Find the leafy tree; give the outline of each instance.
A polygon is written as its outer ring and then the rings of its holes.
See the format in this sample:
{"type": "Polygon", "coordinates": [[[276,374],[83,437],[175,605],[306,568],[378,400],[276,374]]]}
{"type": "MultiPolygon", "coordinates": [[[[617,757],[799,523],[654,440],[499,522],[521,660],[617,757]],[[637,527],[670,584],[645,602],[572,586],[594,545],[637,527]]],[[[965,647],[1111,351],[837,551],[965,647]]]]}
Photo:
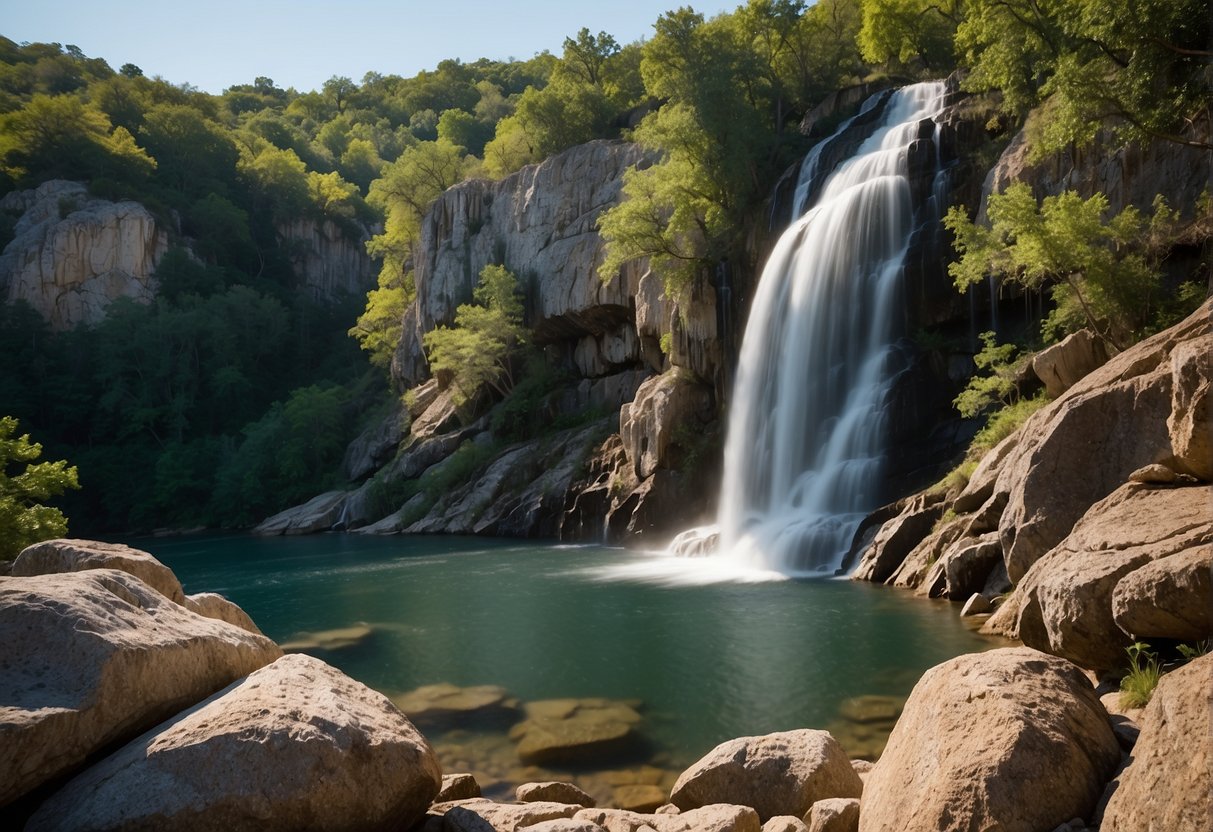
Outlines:
{"type": "Polygon", "coordinates": [[[485,143],[493,137],[494,124],[484,122],[470,113],[461,110],[449,109],[440,115],[437,126],[437,133],[440,140],[445,140],[456,146],[462,147],[466,153],[477,156],[482,155],[485,143]]]}
{"type": "Polygon", "coordinates": [[[239,170],[248,182],[254,195],[254,205],[256,209],[272,214],[276,220],[286,220],[303,215],[310,203],[307,166],[292,149],[283,150],[267,144],[256,152],[242,151],[239,164],[239,170]]]}
{"type": "Polygon", "coordinates": [[[218,184],[230,179],[238,158],[238,152],[227,131],[192,106],[178,104],[154,106],[146,112],[140,134],[141,139],[158,162],[157,177],[178,192],[202,195],[223,186],[218,184]]]}
{"type": "Polygon", "coordinates": [[[510,361],[512,351],[525,341],[526,331],[522,325],[523,305],[516,277],[503,266],[489,265],[480,272],[480,282],[473,292],[475,303],[459,305],[453,327],[440,326],[425,335],[424,340],[432,370],[437,378],[444,379],[453,387],[456,403],[462,405],[475,396],[486,385],[503,396],[509,393],[514,384],[510,361]]]}
{"type": "Polygon", "coordinates": [[[988,206],[989,228],[970,222],[962,208],[951,208],[944,223],[955,236],[954,246],[961,257],[948,267],[958,289],[962,290],[992,275],[1033,290],[1051,286],[1056,307],[1047,317],[1042,328],[1048,340],[1087,326],[1117,351],[1143,336],[1154,322],[1164,292],[1152,257],[1169,247],[1166,242],[1174,237],[1179,217],[1158,197],[1151,218],[1131,207],[1106,220],[1107,198],[1099,193],[1085,200],[1071,190],[1038,203],[1026,183],[1015,183],[1002,195],[991,195],[988,206]]]}
{"type": "Polygon", "coordinates": [[[11,559],[27,546],[42,540],[65,536],[67,532],[67,520],[59,509],[43,505],[45,501],[61,495],[69,489],[79,489],[77,468],[68,466],[66,461],[36,463],[42,452],[42,444],[30,442],[29,434],[15,436],[19,423],[14,417],[0,417],[0,559],[11,559]]]}
{"type": "Polygon", "coordinates": [[[983,347],[973,358],[978,371],[969,381],[965,389],[954,399],[954,405],[963,417],[968,418],[978,415],[994,404],[1008,404],[1017,388],[1016,378],[1022,362],[1013,361],[1019,349],[1013,344],[998,344],[993,330],[981,333],[983,347]]]}
{"type": "Polygon", "coordinates": [[[0,168],[18,182],[32,184],[51,178],[87,179],[102,170],[115,178],[134,180],[144,177],[155,167],[155,162],[135,144],[129,132],[124,129],[113,130],[104,114],[70,95],[50,96],[38,93],[20,110],[0,115],[0,168]]]}
{"type": "Polygon", "coordinates": [[[864,58],[873,63],[891,63],[906,65],[916,58],[921,60],[924,66],[935,72],[946,71],[955,66],[954,41],[957,27],[964,17],[968,0],[862,0],[862,27],[857,39],[864,58]]]}

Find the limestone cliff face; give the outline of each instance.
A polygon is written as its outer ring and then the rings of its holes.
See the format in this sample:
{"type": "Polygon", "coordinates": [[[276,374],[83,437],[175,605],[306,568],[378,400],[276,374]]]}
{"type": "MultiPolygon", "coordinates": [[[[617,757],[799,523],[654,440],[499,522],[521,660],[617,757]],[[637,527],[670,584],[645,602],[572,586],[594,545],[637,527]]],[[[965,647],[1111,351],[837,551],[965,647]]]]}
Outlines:
{"type": "Polygon", "coordinates": [[[302,288],[318,301],[331,300],[347,295],[361,295],[374,287],[376,270],[373,262],[366,250],[366,243],[370,235],[364,230],[357,238],[330,221],[319,222],[313,219],[297,219],[292,222],[278,225],[278,234],[289,254],[292,266],[302,288]]]}
{"type": "Polygon", "coordinates": [[[0,200],[0,210],[22,214],[15,227],[16,236],[0,256],[0,297],[6,302],[26,300],[58,330],[101,321],[109,304],[118,297],[129,297],[139,301],[150,301],[156,290],[153,274],[168,245],[168,234],[142,205],[129,201],[115,202],[90,197],[82,184],[53,179],[32,190],[10,193],[0,200]]]}
{"type": "Polygon", "coordinates": [[[502,263],[519,277],[527,293],[527,322],[538,345],[561,347],[582,376],[596,379],[642,365],[661,370],[660,335],[671,331],[677,360],[708,379],[714,372],[720,356],[710,346],[715,337],[715,305],[709,289],[679,309],[661,294],[660,281],[648,274],[646,263],[633,264],[605,284],[598,275],[605,245],[596,228],[601,213],[619,202],[625,170],[650,161],[641,148],[623,142],[595,141],[572,149],[496,182],[474,180],[455,186],[441,196],[424,219],[419,249],[414,261],[417,299],[406,315],[404,335],[392,369],[401,386],[410,387],[429,375],[421,345],[424,334],[437,326],[452,323],[458,305],[470,302],[481,268],[492,263],[502,263]],[[687,323],[682,333],[670,330],[678,318],[687,323]]]}

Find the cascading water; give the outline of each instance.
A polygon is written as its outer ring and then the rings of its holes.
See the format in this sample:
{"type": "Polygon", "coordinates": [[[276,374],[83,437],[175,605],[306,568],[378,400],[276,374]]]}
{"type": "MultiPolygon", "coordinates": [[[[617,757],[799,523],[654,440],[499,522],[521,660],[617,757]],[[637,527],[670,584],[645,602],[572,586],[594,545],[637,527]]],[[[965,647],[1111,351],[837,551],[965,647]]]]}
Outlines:
{"type": "MultiPolygon", "coordinates": [[[[903,261],[914,225],[909,165],[910,146],[920,138],[922,124],[942,109],[944,83],[924,83],[901,89],[889,99],[882,122],[852,156],[830,173],[812,207],[781,236],[763,271],[742,345],[725,449],[725,470],[718,521],[720,554],[747,566],[793,574],[835,571],[861,518],[877,504],[884,451],[884,401],[890,382],[890,363],[900,309],[899,287],[903,261]]],[[[805,199],[819,156],[817,152],[807,157],[796,199],[805,199]]]]}

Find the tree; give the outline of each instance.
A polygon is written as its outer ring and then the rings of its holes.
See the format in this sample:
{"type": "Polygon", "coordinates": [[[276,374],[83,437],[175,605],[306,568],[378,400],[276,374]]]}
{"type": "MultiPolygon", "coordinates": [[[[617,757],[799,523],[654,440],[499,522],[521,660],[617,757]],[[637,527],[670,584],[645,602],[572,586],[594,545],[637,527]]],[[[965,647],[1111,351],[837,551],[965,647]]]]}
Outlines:
{"type": "Polygon", "coordinates": [[[475,303],[459,305],[453,327],[440,326],[425,335],[424,340],[433,374],[441,379],[445,378],[453,388],[456,405],[462,405],[475,396],[486,385],[504,397],[514,386],[510,357],[515,348],[524,342],[526,331],[522,325],[523,305],[516,277],[502,265],[488,265],[480,272],[480,282],[473,292],[475,303]]]}
{"type": "Polygon", "coordinates": [[[955,250],[962,256],[948,267],[959,290],[984,281],[989,274],[1031,289],[1051,288],[1056,307],[1043,322],[1044,335],[1050,340],[1086,326],[1118,352],[1148,332],[1164,298],[1159,274],[1151,260],[1175,236],[1178,218],[1159,197],[1149,218],[1131,206],[1107,220],[1108,199],[1100,192],[1085,200],[1072,191],[1046,198],[1038,205],[1028,185],[1016,182],[1003,195],[991,195],[988,206],[989,228],[970,222],[963,208],[951,208],[944,223],[955,236],[955,250]]]}
{"type": "Polygon", "coordinates": [[[906,64],[916,58],[921,60],[924,66],[936,72],[945,71],[955,66],[954,47],[953,43],[957,27],[963,18],[967,0],[862,0],[862,27],[859,34],[858,42],[864,58],[873,63],[887,63],[906,64]]]}
{"type": "Polygon", "coordinates": [[[60,496],[68,490],[79,488],[77,468],[68,466],[66,461],[35,463],[42,453],[41,443],[31,443],[28,433],[14,437],[19,422],[13,417],[0,417],[0,559],[12,559],[26,546],[43,540],[65,536],[68,522],[60,510],[43,504],[46,500],[60,496]]]}

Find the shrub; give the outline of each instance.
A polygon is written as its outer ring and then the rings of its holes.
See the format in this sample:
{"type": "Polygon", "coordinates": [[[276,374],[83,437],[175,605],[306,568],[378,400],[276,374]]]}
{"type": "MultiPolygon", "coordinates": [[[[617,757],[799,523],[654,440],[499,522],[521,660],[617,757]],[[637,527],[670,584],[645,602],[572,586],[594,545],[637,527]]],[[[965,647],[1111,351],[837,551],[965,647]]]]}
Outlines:
{"type": "Polygon", "coordinates": [[[1122,680],[1120,686],[1120,706],[1126,708],[1142,708],[1148,704],[1157,685],[1161,674],[1161,670],[1157,654],[1149,649],[1149,645],[1142,642],[1136,642],[1126,648],[1129,658],[1129,672],[1122,680]]]}

